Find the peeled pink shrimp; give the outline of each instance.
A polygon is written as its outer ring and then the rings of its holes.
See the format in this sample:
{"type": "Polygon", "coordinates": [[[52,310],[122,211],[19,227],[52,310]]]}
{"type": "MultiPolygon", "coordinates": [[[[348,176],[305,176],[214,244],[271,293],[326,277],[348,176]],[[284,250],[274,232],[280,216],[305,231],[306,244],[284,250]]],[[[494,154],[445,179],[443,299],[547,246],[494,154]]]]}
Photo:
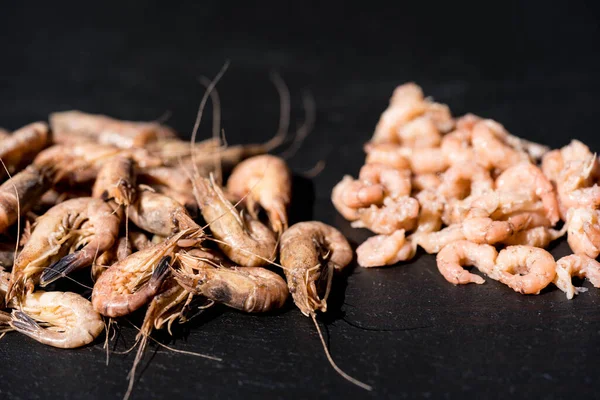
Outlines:
{"type": "Polygon", "coordinates": [[[428,116],[422,116],[416,118],[397,129],[397,136],[401,144],[408,147],[415,148],[426,148],[439,147],[442,137],[440,132],[434,121],[428,116]]]}
{"type": "Polygon", "coordinates": [[[575,254],[563,257],[556,262],[556,276],[553,283],[561,290],[566,293],[568,299],[572,299],[574,295],[588,290],[582,287],[575,287],[572,283],[572,277],[576,276],[579,278],[587,278],[595,288],[600,288],[600,263],[594,259],[583,255],[575,254]]]}
{"type": "MultiPolygon", "coordinates": [[[[411,191],[411,174],[409,170],[400,170],[381,163],[372,163],[366,164],[361,168],[359,175],[359,179],[363,182],[374,185],[380,184],[384,187],[385,193],[393,198],[397,198],[410,195],[411,191]]],[[[373,187],[374,186],[366,186],[365,189],[373,187]]],[[[367,206],[375,202],[366,203],[367,206]]],[[[347,202],[350,207],[352,205],[347,202]]]]}
{"type": "Polygon", "coordinates": [[[418,201],[410,197],[404,197],[397,199],[387,198],[384,200],[384,204],[380,207],[372,205],[368,208],[359,209],[359,219],[351,224],[356,228],[367,228],[376,233],[383,234],[391,234],[399,229],[412,230],[415,226],[419,212],[419,205],[418,201]]]}
{"type": "Polygon", "coordinates": [[[582,254],[595,259],[600,255],[600,210],[595,210],[587,208],[573,208],[568,211],[566,224],[568,231],[568,244],[575,254],[582,254]]]}
{"type": "Polygon", "coordinates": [[[456,164],[450,167],[442,176],[442,183],[439,188],[439,193],[448,198],[455,198],[462,199],[470,195],[477,196],[494,189],[494,182],[489,172],[485,168],[474,162],[467,161],[456,164]]]}
{"type": "Polygon", "coordinates": [[[379,184],[373,184],[356,180],[347,174],[332,190],[332,201],[337,210],[348,220],[353,221],[359,219],[360,215],[358,210],[373,204],[381,204],[385,195],[383,186],[379,184]]]}
{"type": "Polygon", "coordinates": [[[556,275],[556,263],[552,255],[545,250],[539,248],[528,246],[510,246],[501,251],[498,255],[495,268],[499,281],[507,285],[517,292],[525,294],[539,294],[548,284],[552,282],[556,275]]]}
{"type": "Polygon", "coordinates": [[[416,195],[415,197],[418,201],[420,205],[419,215],[417,225],[416,232],[421,233],[433,232],[437,231],[441,228],[442,222],[441,218],[444,207],[444,201],[443,197],[439,195],[437,191],[431,190],[423,190],[416,195]]]}
{"type": "Polygon", "coordinates": [[[476,161],[475,152],[471,144],[471,132],[464,129],[458,129],[449,133],[442,138],[441,145],[442,152],[448,163],[450,165],[466,162],[472,162],[476,161]]]}
{"type": "Polygon", "coordinates": [[[436,173],[444,171],[448,168],[448,163],[441,148],[414,148],[416,149],[402,147],[397,150],[399,154],[408,159],[411,169],[415,174],[436,173]]]}
{"type": "Polygon", "coordinates": [[[411,236],[412,241],[422,247],[427,253],[432,254],[438,253],[443,247],[453,242],[464,240],[465,236],[461,224],[453,224],[439,231],[424,233],[417,232],[411,236]]]}
{"type": "Polygon", "coordinates": [[[509,237],[501,241],[502,244],[509,245],[521,245],[545,248],[553,241],[563,236],[566,232],[566,224],[564,229],[557,230],[543,226],[539,226],[523,230],[515,233],[509,237]]]}
{"type": "Polygon", "coordinates": [[[462,224],[463,232],[466,239],[475,243],[486,244],[494,244],[505,240],[517,232],[527,228],[529,221],[527,215],[520,215],[505,221],[494,220],[488,217],[481,217],[467,218],[462,224]]]}
{"type": "Polygon", "coordinates": [[[528,161],[529,157],[525,152],[516,150],[505,142],[506,133],[501,125],[492,120],[484,120],[474,124],[472,136],[472,143],[478,162],[488,169],[494,168],[502,171],[522,161],[528,161]]]}
{"type": "Polygon", "coordinates": [[[397,134],[399,127],[424,113],[426,109],[426,104],[419,100],[410,100],[405,102],[392,104],[381,114],[380,119],[376,125],[374,134],[372,140],[376,143],[395,143],[399,142],[397,134]]]}
{"type": "Polygon", "coordinates": [[[475,266],[482,272],[493,278],[493,269],[498,253],[494,247],[486,244],[476,244],[465,240],[461,240],[449,244],[442,248],[436,257],[438,269],[447,281],[454,284],[465,284],[472,283],[481,284],[486,281],[479,276],[466,271],[463,266],[471,265],[475,266]]]}
{"type": "Polygon", "coordinates": [[[560,218],[556,191],[553,185],[538,167],[528,162],[522,162],[506,169],[496,180],[496,186],[499,191],[519,191],[530,190],[534,191],[535,195],[540,198],[546,210],[548,218],[553,225],[557,223],[560,218]]]}
{"type": "Polygon", "coordinates": [[[333,204],[336,209],[346,220],[353,221],[357,220],[360,216],[358,212],[358,208],[355,208],[347,206],[344,200],[344,193],[348,187],[350,187],[354,179],[350,175],[346,175],[340,182],[335,185],[332,191],[331,198],[333,204]]]}
{"type": "Polygon", "coordinates": [[[380,163],[385,164],[400,170],[409,169],[411,164],[405,155],[400,150],[402,147],[396,144],[390,143],[381,143],[371,142],[364,145],[364,150],[367,155],[366,158],[366,164],[373,163],[380,163]]]}
{"type": "Polygon", "coordinates": [[[574,161],[579,161],[587,159],[593,155],[588,146],[577,140],[573,140],[567,145],[560,149],[550,151],[543,156],[541,167],[543,172],[550,180],[556,182],[561,172],[567,163],[574,161]]]}
{"type": "Polygon", "coordinates": [[[421,174],[413,175],[411,180],[413,190],[420,191],[429,189],[432,190],[436,190],[441,184],[441,180],[438,174],[429,173],[431,174],[421,174]]]}
{"type": "Polygon", "coordinates": [[[399,230],[389,235],[377,235],[369,238],[358,247],[356,251],[358,264],[362,267],[376,267],[396,264],[401,261],[405,261],[410,259],[415,255],[416,249],[416,245],[406,238],[404,230],[399,230]]]}
{"type": "Polygon", "coordinates": [[[570,161],[561,172],[557,181],[557,188],[560,204],[561,217],[565,218],[569,208],[582,207],[598,208],[600,205],[600,186],[593,184],[593,173],[598,164],[596,157],[593,155],[585,160],[575,161],[570,161]]]}

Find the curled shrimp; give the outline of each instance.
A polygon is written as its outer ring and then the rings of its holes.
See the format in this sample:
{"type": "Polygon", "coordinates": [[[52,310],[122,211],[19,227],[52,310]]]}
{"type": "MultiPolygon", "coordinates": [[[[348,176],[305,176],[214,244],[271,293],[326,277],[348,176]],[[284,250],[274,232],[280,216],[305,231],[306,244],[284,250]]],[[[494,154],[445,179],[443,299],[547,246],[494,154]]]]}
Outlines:
{"type": "Polygon", "coordinates": [[[493,190],[494,186],[494,182],[490,174],[486,169],[474,162],[468,162],[453,164],[449,169],[444,172],[442,176],[442,182],[438,189],[440,194],[449,199],[463,199],[471,195],[476,196],[484,194],[485,192],[493,190]]]}
{"type": "Polygon", "coordinates": [[[568,243],[572,251],[577,254],[582,254],[595,259],[600,255],[600,211],[587,208],[570,208],[567,214],[567,220],[566,224],[568,236],[568,243]]]}
{"type": "Polygon", "coordinates": [[[488,217],[474,217],[465,219],[462,223],[462,228],[466,239],[475,243],[484,244],[494,244],[503,241],[512,236],[517,232],[529,228],[529,215],[523,214],[512,217],[505,221],[499,220],[494,220],[488,217]]]}
{"type": "Polygon", "coordinates": [[[413,148],[431,148],[439,146],[442,138],[442,136],[434,120],[427,115],[423,116],[417,117],[397,129],[397,137],[402,145],[413,148]]]}
{"type": "Polygon", "coordinates": [[[288,296],[288,288],[285,281],[277,274],[261,267],[224,267],[209,263],[190,255],[180,254],[177,259],[187,268],[195,272],[191,274],[180,271],[175,271],[175,279],[187,290],[195,294],[204,296],[211,300],[245,312],[254,313],[266,312],[277,309],[283,306],[288,296]]]}
{"type": "Polygon", "coordinates": [[[472,133],[470,130],[462,129],[458,129],[449,133],[443,137],[440,145],[442,152],[448,163],[450,165],[458,164],[468,162],[475,162],[477,159],[471,143],[472,133]]]}
{"type": "Polygon", "coordinates": [[[139,190],[136,201],[130,206],[129,219],[138,227],[152,233],[163,236],[168,236],[181,230],[189,228],[198,228],[198,225],[192,220],[184,206],[170,197],[162,194],[156,193],[151,190],[139,190]]]}
{"type": "Polygon", "coordinates": [[[551,242],[556,240],[563,236],[566,232],[567,224],[560,230],[553,229],[543,226],[538,226],[517,232],[500,242],[503,244],[508,245],[520,245],[544,248],[548,247],[551,242]]]}
{"type": "Polygon", "coordinates": [[[466,238],[461,224],[453,224],[438,231],[430,232],[418,232],[412,235],[413,242],[421,247],[429,254],[439,253],[442,248],[453,242],[463,240],[466,238]]]}
{"type": "Polygon", "coordinates": [[[114,214],[112,209],[102,200],[90,198],[78,198],[63,202],[52,208],[36,221],[36,225],[29,239],[17,258],[12,271],[11,282],[7,299],[22,295],[26,292],[31,292],[34,284],[39,283],[44,286],[76,269],[86,266],[91,265],[95,257],[110,248],[118,236],[119,228],[119,220],[114,214]],[[72,248],[78,249],[72,254],[64,255],[72,248]]]}
{"type": "Polygon", "coordinates": [[[387,165],[400,170],[409,169],[411,165],[405,154],[400,150],[402,147],[396,144],[390,143],[381,143],[371,142],[364,145],[364,150],[367,155],[366,158],[366,164],[373,163],[379,163],[387,165]]]}
{"type": "MultiPolygon", "coordinates": [[[[0,158],[3,162],[8,170],[11,174],[16,172],[32,161],[35,156],[47,145],[49,134],[49,129],[47,124],[43,122],[36,122],[27,125],[14,132],[0,143],[0,158]]],[[[0,177],[4,178],[6,175],[5,169],[0,169],[0,177]]]]}
{"type": "Polygon", "coordinates": [[[380,201],[383,197],[383,188],[379,185],[375,185],[364,187],[358,192],[354,190],[355,183],[356,181],[349,175],[345,175],[340,182],[335,185],[332,191],[331,198],[333,204],[336,209],[346,220],[353,221],[357,220],[360,216],[358,211],[360,207],[352,207],[346,204],[348,195],[347,193],[350,192],[355,193],[355,199],[361,204],[373,200],[380,201]]]}
{"type": "Polygon", "coordinates": [[[240,215],[235,208],[226,198],[221,188],[215,183],[212,174],[210,180],[202,177],[196,179],[194,193],[204,218],[209,225],[219,247],[227,256],[231,260],[239,265],[249,267],[258,267],[263,266],[274,260],[276,254],[277,241],[273,232],[259,221],[246,214],[240,215]]]}
{"type": "Polygon", "coordinates": [[[545,175],[553,182],[557,182],[560,175],[565,166],[572,161],[579,161],[588,159],[593,155],[588,146],[577,140],[573,140],[567,145],[560,149],[550,151],[543,156],[541,167],[545,175]]]}
{"type": "Polygon", "coordinates": [[[106,201],[112,200],[119,206],[130,206],[134,201],[136,192],[135,177],[135,166],[132,158],[124,154],[120,154],[105,163],[100,169],[92,190],[92,197],[100,198],[106,201]]]}
{"type": "Polygon", "coordinates": [[[499,191],[522,191],[526,188],[533,191],[537,197],[541,199],[543,205],[546,210],[547,216],[552,225],[556,224],[560,218],[557,195],[553,185],[538,167],[528,162],[523,162],[508,168],[496,179],[496,186],[499,191]]]}
{"type": "Polygon", "coordinates": [[[249,158],[243,161],[234,168],[227,182],[227,192],[239,198],[243,198],[249,213],[256,219],[258,206],[262,207],[267,213],[271,227],[276,233],[281,234],[288,226],[287,209],[291,200],[291,172],[286,163],[282,158],[270,155],[261,155],[249,158]]]}
{"type": "Polygon", "coordinates": [[[526,152],[516,150],[505,142],[506,134],[504,128],[499,124],[491,120],[482,120],[474,125],[472,135],[472,143],[478,163],[489,169],[493,168],[502,171],[522,161],[528,161],[529,157],[526,152]]]}
{"type": "Polygon", "coordinates": [[[561,209],[561,216],[565,218],[569,208],[587,207],[592,208],[598,208],[600,205],[600,186],[594,183],[594,170],[598,164],[595,154],[583,160],[579,160],[571,161],[565,165],[558,178],[556,183],[561,209]]]}
{"type": "Polygon", "coordinates": [[[92,307],[90,301],[75,293],[69,292],[52,292],[36,291],[25,296],[19,300],[18,309],[12,310],[10,325],[13,329],[32,338],[41,343],[60,348],[75,348],[87,345],[95,340],[104,329],[104,323],[101,317],[92,307]]]}
{"type": "Polygon", "coordinates": [[[319,310],[323,312],[327,311],[327,297],[328,297],[334,270],[341,270],[349,264],[353,256],[352,250],[346,239],[337,229],[317,221],[310,221],[295,224],[282,234],[280,246],[280,259],[283,266],[289,289],[296,305],[305,316],[314,315],[315,311],[319,310]]]}
{"type": "Polygon", "coordinates": [[[92,294],[92,304],[95,310],[104,315],[112,318],[126,315],[138,309],[144,305],[158,293],[162,284],[169,272],[169,265],[180,245],[188,239],[198,240],[204,235],[200,229],[186,229],[172,236],[164,241],[132,254],[128,257],[114,264],[100,276],[95,285],[92,294]]]}
{"type": "Polygon", "coordinates": [[[404,230],[399,230],[389,235],[377,235],[369,238],[358,247],[356,251],[358,264],[362,267],[376,267],[396,264],[401,261],[406,261],[414,257],[416,250],[416,245],[406,238],[404,230]]]}
{"type": "Polygon", "coordinates": [[[367,208],[359,209],[359,219],[353,222],[352,226],[356,228],[367,228],[376,233],[383,234],[390,234],[400,229],[411,230],[415,227],[419,213],[419,204],[417,200],[411,197],[406,196],[397,199],[393,199],[389,197],[384,199],[383,206],[372,205],[367,208]]]}
{"type": "Polygon", "coordinates": [[[494,279],[494,265],[498,254],[496,250],[493,246],[485,244],[478,244],[463,240],[459,240],[451,243],[443,247],[438,254],[436,258],[438,268],[440,272],[448,282],[455,284],[466,284],[471,283],[482,284],[486,281],[479,276],[466,271],[463,267],[469,265],[475,266],[482,272],[494,279]]]}
{"type": "Polygon", "coordinates": [[[495,271],[499,281],[507,285],[517,292],[525,294],[537,294],[555,279],[556,271],[556,262],[550,253],[543,249],[529,246],[518,246],[510,246],[500,251],[496,260],[495,271]]]}
{"type": "Polygon", "coordinates": [[[40,200],[42,196],[52,185],[55,170],[51,167],[31,165],[15,175],[0,186],[0,232],[4,232],[18,220],[18,218],[34,207],[40,200]]]}
{"type": "Polygon", "coordinates": [[[440,186],[442,182],[438,174],[417,174],[412,176],[411,183],[413,190],[417,191],[430,190],[436,190],[440,186]]]}
{"type": "MultiPolygon", "coordinates": [[[[397,198],[410,195],[412,186],[411,181],[411,174],[409,170],[399,170],[382,163],[368,163],[363,166],[359,173],[359,179],[372,185],[380,184],[383,188],[386,196],[397,198]]],[[[372,202],[365,205],[373,204],[372,202]]]]}
{"type": "Polygon", "coordinates": [[[572,282],[572,277],[575,276],[579,278],[586,278],[591,282],[594,287],[600,287],[600,263],[594,259],[582,254],[574,254],[560,258],[556,263],[556,276],[553,283],[561,290],[566,293],[567,299],[572,299],[575,295],[588,289],[581,287],[575,287],[572,282]]]}
{"type": "Polygon", "coordinates": [[[423,233],[439,231],[442,225],[442,215],[444,208],[444,201],[443,197],[439,195],[437,191],[431,190],[423,190],[416,195],[415,197],[419,203],[419,214],[417,224],[416,232],[423,233]]]}

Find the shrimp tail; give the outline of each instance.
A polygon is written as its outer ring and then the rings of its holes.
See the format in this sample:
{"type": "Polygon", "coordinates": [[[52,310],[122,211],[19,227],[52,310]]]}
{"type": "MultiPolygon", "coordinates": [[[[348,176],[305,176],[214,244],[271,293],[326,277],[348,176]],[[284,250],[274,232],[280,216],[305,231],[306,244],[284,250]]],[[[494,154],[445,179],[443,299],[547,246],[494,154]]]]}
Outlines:
{"type": "Polygon", "coordinates": [[[19,332],[31,337],[35,337],[39,335],[43,329],[35,320],[23,312],[16,310],[11,314],[11,320],[9,323],[10,327],[19,332]]]}
{"type": "Polygon", "coordinates": [[[45,269],[42,274],[40,280],[40,286],[44,287],[60,278],[64,277],[76,269],[86,266],[88,263],[87,257],[82,257],[82,251],[78,251],[62,258],[45,269]]]}
{"type": "Polygon", "coordinates": [[[148,286],[153,290],[160,288],[165,279],[168,275],[170,271],[170,264],[172,257],[170,256],[164,256],[160,261],[153,273],[149,281],[148,282],[148,286]]]}

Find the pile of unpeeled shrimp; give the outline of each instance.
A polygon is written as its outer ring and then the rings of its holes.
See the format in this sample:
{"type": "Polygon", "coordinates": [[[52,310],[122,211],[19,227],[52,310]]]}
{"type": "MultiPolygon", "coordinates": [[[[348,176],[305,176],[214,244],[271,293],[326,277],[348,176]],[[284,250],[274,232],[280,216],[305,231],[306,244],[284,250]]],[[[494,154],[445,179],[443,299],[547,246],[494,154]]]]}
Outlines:
{"type": "Polygon", "coordinates": [[[527,141],[511,134],[498,122],[470,114],[454,118],[447,106],[424,96],[421,88],[412,82],[396,87],[388,107],[381,116],[371,140],[364,146],[366,161],[357,179],[345,175],[332,191],[332,201],[338,212],[357,228],[366,228],[377,234],[356,248],[358,264],[363,267],[376,267],[396,264],[414,258],[418,245],[431,255],[437,253],[437,266],[444,278],[453,284],[484,283],[484,278],[463,268],[469,266],[523,294],[538,294],[552,282],[570,298],[586,289],[573,286],[572,277],[587,278],[596,287],[600,287],[600,264],[595,260],[600,252],[600,172],[598,158],[586,145],[576,140],[559,150],[551,150],[545,146],[527,141]],[[565,235],[574,254],[556,260],[545,250],[551,242],[565,235]]]}
{"type": "Polygon", "coordinates": [[[290,293],[301,313],[314,319],[317,311],[325,312],[333,275],[348,265],[353,257],[352,249],[342,234],[334,228],[318,221],[298,222],[288,228],[288,207],[292,198],[292,174],[283,158],[266,153],[282,143],[280,134],[265,144],[224,146],[218,136],[197,143],[179,140],[172,129],[159,123],[125,121],[78,111],[51,113],[49,121],[30,124],[11,133],[3,132],[0,141],[0,158],[4,166],[0,191],[0,232],[4,235],[0,274],[0,331],[16,331],[47,345],[63,348],[74,348],[91,343],[105,330],[105,321],[126,316],[143,307],[148,307],[138,337],[141,350],[153,330],[184,322],[204,308],[217,303],[250,313],[266,312],[283,307],[290,293]],[[88,267],[94,282],[91,301],[76,293],[43,290],[50,284],[88,267]]]}

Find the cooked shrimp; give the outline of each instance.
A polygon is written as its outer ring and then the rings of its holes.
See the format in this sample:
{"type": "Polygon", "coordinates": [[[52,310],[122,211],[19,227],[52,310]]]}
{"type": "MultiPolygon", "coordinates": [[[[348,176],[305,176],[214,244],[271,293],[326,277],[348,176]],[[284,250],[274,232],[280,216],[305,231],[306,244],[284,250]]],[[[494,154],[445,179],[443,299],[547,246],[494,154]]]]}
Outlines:
{"type": "Polygon", "coordinates": [[[441,184],[441,180],[438,174],[417,174],[412,176],[411,182],[413,190],[417,191],[430,190],[436,190],[441,184]]]}
{"type": "Polygon", "coordinates": [[[527,246],[510,246],[500,251],[496,260],[495,272],[500,282],[504,283],[517,292],[525,294],[539,294],[548,284],[552,282],[556,274],[556,263],[552,255],[545,250],[539,248],[527,246]]]}
{"type": "Polygon", "coordinates": [[[98,256],[92,266],[92,276],[95,282],[97,281],[101,274],[114,263],[122,260],[128,257],[133,252],[132,243],[127,237],[123,236],[123,237],[118,238],[111,248],[98,256]]]}
{"type": "Polygon", "coordinates": [[[267,213],[270,224],[273,230],[279,234],[285,230],[288,224],[287,209],[291,200],[291,172],[287,164],[282,158],[270,155],[262,155],[249,158],[243,161],[234,168],[227,182],[227,191],[238,198],[244,198],[247,209],[256,220],[257,216],[258,206],[262,207],[267,213]]]}
{"type": "Polygon", "coordinates": [[[588,289],[581,287],[575,287],[572,283],[572,277],[575,276],[579,278],[586,278],[591,282],[594,287],[600,288],[600,263],[594,259],[584,255],[578,254],[568,255],[556,261],[556,276],[553,283],[561,290],[566,293],[568,299],[572,299],[575,295],[588,289]]]}
{"type": "Polygon", "coordinates": [[[278,275],[266,269],[258,267],[224,267],[215,265],[188,254],[180,254],[177,259],[188,269],[194,271],[192,274],[181,271],[175,271],[175,277],[179,284],[194,294],[201,295],[211,300],[239,310],[251,313],[268,312],[282,307],[288,296],[288,288],[285,281],[278,275]]]}
{"type": "Polygon", "coordinates": [[[502,244],[509,245],[520,245],[545,248],[553,241],[558,239],[566,234],[566,224],[563,229],[557,230],[543,226],[539,226],[516,232],[507,238],[501,241],[502,244]]]}
{"type": "Polygon", "coordinates": [[[367,207],[374,204],[378,205],[382,203],[385,197],[385,188],[381,184],[358,180],[353,180],[349,181],[347,180],[341,184],[345,188],[341,193],[341,200],[346,207],[355,208],[355,209],[367,207]]]}
{"type": "Polygon", "coordinates": [[[221,141],[217,138],[210,138],[193,144],[193,147],[189,141],[175,138],[171,138],[173,139],[161,140],[150,143],[146,146],[147,150],[153,155],[162,160],[165,166],[178,166],[181,160],[191,157],[192,151],[200,154],[206,152],[213,152],[219,150],[221,146],[221,141]]]}
{"type": "Polygon", "coordinates": [[[38,203],[43,194],[52,186],[55,170],[51,167],[30,165],[24,170],[15,175],[0,186],[0,232],[4,232],[17,221],[19,217],[23,215],[38,203]]]}
{"type": "Polygon", "coordinates": [[[205,221],[209,224],[212,233],[215,238],[220,249],[234,262],[239,265],[249,267],[257,267],[266,265],[276,257],[277,240],[273,232],[259,221],[246,214],[240,215],[233,205],[226,199],[222,189],[215,183],[211,174],[211,180],[199,176],[195,181],[195,188],[194,193],[205,221]]]}
{"type": "Polygon", "coordinates": [[[594,155],[583,160],[577,160],[568,162],[562,170],[557,180],[557,190],[559,198],[561,210],[561,216],[565,218],[569,208],[585,207],[596,208],[600,205],[600,187],[593,182],[594,178],[594,170],[598,164],[596,156],[594,155]]]}
{"type": "Polygon", "coordinates": [[[462,228],[466,239],[475,243],[484,244],[494,244],[503,241],[512,236],[516,233],[529,227],[529,217],[525,214],[521,214],[504,221],[500,221],[487,217],[474,217],[465,219],[462,223],[462,228]]]}
{"type": "Polygon", "coordinates": [[[485,192],[493,190],[494,186],[494,182],[490,174],[486,169],[474,162],[467,162],[456,163],[442,174],[442,182],[438,189],[440,194],[449,199],[453,198],[458,199],[463,199],[469,195],[476,196],[484,194],[485,192]]]}
{"type": "Polygon", "coordinates": [[[414,148],[416,149],[401,147],[396,150],[396,151],[409,161],[410,169],[416,174],[422,174],[442,172],[448,168],[448,163],[441,149],[442,148],[414,148]]]}
{"type": "Polygon", "coordinates": [[[411,259],[416,254],[416,245],[406,238],[404,230],[399,230],[389,235],[377,235],[369,238],[358,247],[356,251],[358,264],[362,267],[376,267],[396,264],[401,261],[406,261],[411,259]]]}
{"type": "MultiPolygon", "coordinates": [[[[385,195],[395,199],[401,197],[410,195],[412,187],[411,180],[411,174],[409,170],[400,170],[381,163],[371,163],[363,165],[359,173],[359,179],[374,185],[381,184],[385,191],[385,195]]],[[[374,204],[371,202],[362,206],[374,204]]]]}
{"type": "Polygon", "coordinates": [[[379,163],[387,165],[400,170],[409,169],[411,165],[407,157],[403,152],[399,151],[399,149],[403,148],[396,144],[371,142],[364,145],[364,150],[367,154],[365,164],[374,163],[379,163]]]}
{"type": "Polygon", "coordinates": [[[185,208],[190,216],[194,219],[198,214],[198,207],[192,190],[191,192],[175,190],[167,186],[154,184],[151,187],[154,191],[158,193],[169,197],[177,202],[185,208]]]}
{"type": "MultiPolygon", "coordinates": [[[[190,176],[182,166],[175,166],[165,167],[164,166],[151,168],[141,169],[139,172],[139,181],[142,183],[152,185],[158,184],[163,185],[175,190],[182,191],[193,191],[192,181],[190,180],[190,176]]],[[[208,171],[202,171],[201,176],[208,176],[208,171]]]]}
{"type": "Polygon", "coordinates": [[[146,235],[146,234],[140,231],[130,230],[129,233],[129,238],[135,251],[143,250],[151,246],[151,242],[146,235]]]}
{"type": "Polygon", "coordinates": [[[472,136],[471,132],[464,129],[458,129],[449,133],[442,138],[441,145],[441,149],[444,156],[449,165],[451,165],[468,162],[473,162],[477,161],[473,147],[471,142],[472,136]]]}
{"type": "Polygon", "coordinates": [[[0,140],[3,140],[8,138],[12,134],[9,131],[5,129],[0,127],[0,140]]]}
{"type": "Polygon", "coordinates": [[[20,299],[16,309],[12,311],[10,326],[15,330],[28,336],[41,343],[60,348],[75,348],[87,345],[95,340],[104,329],[104,323],[100,315],[94,311],[90,302],[78,294],[69,292],[50,292],[38,291],[29,294],[20,299]]]}
{"type": "Polygon", "coordinates": [[[571,249],[575,254],[583,254],[595,259],[600,255],[600,210],[595,210],[587,208],[573,208],[568,210],[566,223],[568,235],[568,242],[571,249]]]}
{"type": "MultiPolygon", "coordinates": [[[[332,191],[331,198],[333,204],[336,209],[346,220],[353,221],[357,220],[360,216],[358,212],[359,207],[349,207],[346,203],[346,191],[353,187],[355,180],[349,175],[345,175],[340,182],[335,185],[332,191]]],[[[368,189],[376,191],[374,196],[364,189],[362,193],[357,195],[357,199],[363,201],[374,198],[378,199],[383,197],[383,191],[381,185],[374,185],[375,189],[368,189]]]]}
{"type": "Polygon", "coordinates": [[[401,229],[410,230],[414,229],[419,215],[419,204],[416,199],[409,197],[402,197],[395,200],[389,197],[384,200],[383,206],[380,207],[375,205],[365,208],[359,210],[359,220],[353,222],[352,226],[356,228],[366,228],[376,233],[389,235],[396,231],[401,229]]]}
{"type": "Polygon", "coordinates": [[[439,146],[442,138],[441,134],[433,119],[426,115],[424,116],[418,117],[398,128],[397,133],[397,137],[402,145],[413,148],[430,148],[439,146]]]}
{"type": "Polygon", "coordinates": [[[466,284],[471,283],[482,284],[486,281],[479,276],[466,271],[463,267],[470,265],[477,267],[480,271],[491,277],[492,279],[496,279],[494,272],[494,265],[498,254],[496,250],[493,246],[485,244],[477,244],[463,240],[450,243],[442,248],[436,257],[438,269],[447,281],[454,284],[466,284]]]}
{"type": "Polygon", "coordinates": [[[419,216],[418,218],[416,232],[423,233],[438,231],[442,225],[442,215],[444,207],[444,199],[439,195],[437,191],[431,190],[423,190],[415,196],[419,203],[419,216]]]}
{"type": "Polygon", "coordinates": [[[542,165],[541,167],[545,175],[552,181],[556,182],[566,165],[573,161],[581,161],[586,160],[593,156],[593,155],[588,146],[577,140],[573,140],[567,145],[560,149],[551,151],[544,155],[542,159],[542,165]]]}
{"type": "Polygon", "coordinates": [[[546,210],[547,216],[552,225],[556,224],[560,219],[557,195],[553,185],[538,167],[528,162],[522,162],[506,169],[496,180],[496,186],[499,191],[519,191],[530,190],[534,192],[536,196],[540,198],[546,210]]]}
{"type": "Polygon", "coordinates": [[[527,153],[515,149],[505,142],[506,135],[503,127],[494,121],[488,120],[482,120],[473,126],[472,139],[472,144],[477,158],[476,161],[488,169],[494,168],[501,171],[521,162],[530,160],[527,153]]]}
{"type": "Polygon", "coordinates": [[[346,239],[337,229],[317,221],[299,222],[290,228],[281,236],[280,251],[280,259],[283,266],[289,289],[296,305],[305,316],[313,315],[318,310],[325,312],[327,308],[327,300],[334,271],[341,270],[349,264],[354,256],[352,250],[346,239]]]}
{"type": "MultiPolygon", "coordinates": [[[[25,126],[12,133],[13,134],[0,142],[0,158],[8,170],[11,174],[16,172],[31,162],[36,155],[45,147],[48,141],[49,132],[48,125],[43,122],[36,122],[25,126]]],[[[4,178],[6,175],[4,168],[0,168],[0,177],[4,178]]]]}
{"type": "Polygon", "coordinates": [[[453,224],[439,231],[431,232],[424,232],[422,233],[418,232],[412,235],[412,241],[422,247],[427,253],[432,254],[438,253],[443,247],[453,242],[466,239],[461,224],[453,224]]]}
{"type": "Polygon", "coordinates": [[[112,246],[118,235],[119,229],[119,221],[109,206],[101,200],[90,198],[79,198],[66,201],[52,208],[37,220],[35,228],[31,236],[17,258],[12,271],[11,282],[7,300],[33,290],[33,285],[39,282],[43,286],[81,267],[91,265],[95,257],[107,250],[112,246]],[[74,253],[64,256],[72,247],[78,249],[74,253]]]}
{"type": "Polygon", "coordinates": [[[133,159],[126,155],[117,155],[103,165],[100,170],[97,177],[92,190],[92,197],[99,198],[106,201],[113,200],[119,206],[130,206],[133,202],[136,194],[135,177],[135,169],[133,159]]]}
{"type": "Polygon", "coordinates": [[[94,286],[92,294],[92,302],[94,309],[104,315],[112,318],[126,315],[140,308],[156,295],[169,272],[169,265],[180,244],[188,239],[199,240],[203,235],[202,231],[197,229],[186,229],[172,236],[163,242],[134,253],[125,259],[114,264],[103,273],[94,286]]]}
{"type": "Polygon", "coordinates": [[[129,219],[138,227],[149,232],[163,236],[168,236],[180,230],[191,228],[198,228],[198,226],[192,219],[185,208],[179,203],[170,197],[148,190],[139,190],[136,201],[131,206],[129,212],[129,219]]]}

